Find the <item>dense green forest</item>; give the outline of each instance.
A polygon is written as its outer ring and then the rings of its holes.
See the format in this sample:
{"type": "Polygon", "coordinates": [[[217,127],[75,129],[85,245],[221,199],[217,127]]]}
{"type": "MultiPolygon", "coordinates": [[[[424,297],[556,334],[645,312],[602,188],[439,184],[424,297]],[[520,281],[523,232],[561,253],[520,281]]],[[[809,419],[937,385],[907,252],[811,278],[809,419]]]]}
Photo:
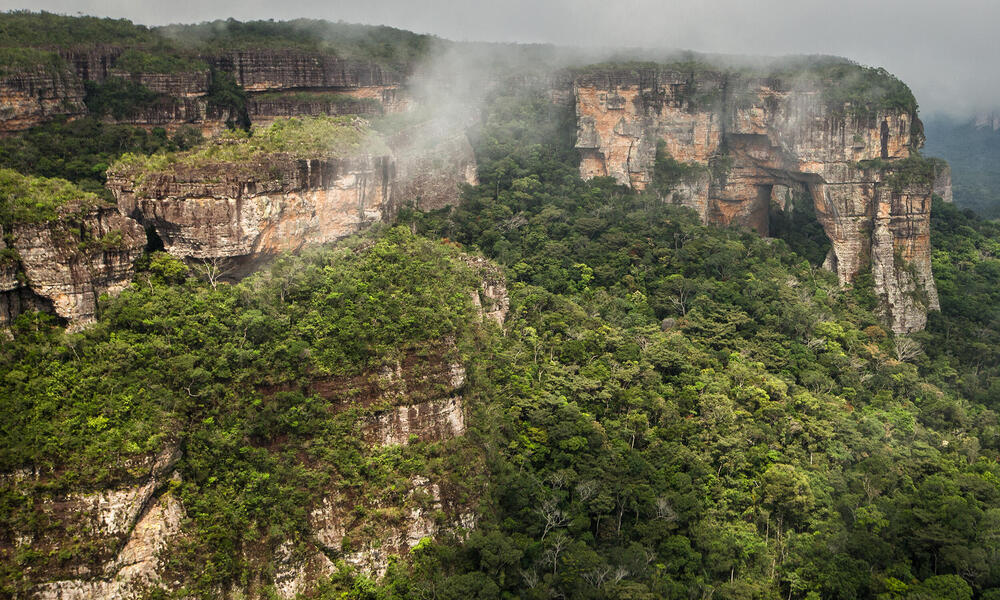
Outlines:
{"type": "MultiPolygon", "coordinates": [[[[391,481],[421,472],[446,480],[476,509],[477,525],[468,535],[422,542],[378,582],[343,566],[321,593],[327,598],[985,598],[1000,598],[1000,443],[996,295],[1000,289],[1000,228],[951,206],[934,204],[934,264],[943,306],[923,334],[896,338],[881,326],[866,277],[847,290],[816,264],[816,239],[764,240],[747,231],[703,227],[694,214],[600,178],[583,182],[577,173],[572,113],[538,93],[508,92],[492,98],[474,135],[481,183],[464,190],[461,206],[436,212],[401,211],[398,227],[376,230],[336,247],[282,259],[238,284],[214,285],[163,253],[147,254],[136,282],[117,298],[105,300],[96,326],[68,335],[43,314],[22,314],[0,352],[3,470],[26,464],[61,466],[39,492],[51,494],[81,481],[110,482],[125,476],[113,467],[123,455],[142,455],[176,442],[184,448],[177,493],[191,517],[185,544],[170,549],[168,563],[183,587],[172,596],[211,598],[215,589],[263,568],[249,557],[272,554],[279,541],[305,529],[306,513],[330,483],[356,490],[370,502],[393,502],[391,481]],[[456,339],[452,352],[469,371],[464,393],[470,414],[467,435],[451,442],[370,449],[352,430],[364,410],[337,412],[317,396],[297,391],[267,394],[267,386],[357,374],[444,338],[456,339]],[[512,304],[504,331],[478,326],[466,291],[475,281],[457,248],[495,260],[506,271],[512,304]]],[[[23,585],[25,572],[104,551],[84,538],[58,556],[24,550],[4,563],[1,577],[7,594],[23,585]]],[[[23,495],[6,490],[0,500],[0,524],[44,531],[23,495]]],[[[670,185],[670,165],[662,162],[657,184],[670,185]]]]}
{"type": "MultiPolygon", "coordinates": [[[[1000,226],[962,208],[979,208],[960,190],[971,181],[955,166],[957,207],[935,198],[931,218],[933,268],[942,306],[920,334],[894,335],[880,320],[870,272],[845,289],[821,264],[830,246],[808,200],[789,198],[795,210],[770,214],[770,240],[743,229],[704,227],[693,211],[658,200],[699,167],[675,161],[660,147],[650,189],[640,194],[608,178],[580,179],[573,109],[524,84],[493,90],[471,132],[480,183],[463,187],[460,205],[430,212],[403,205],[395,220],[330,246],[277,257],[240,282],[221,282],[195,261],[186,263],[151,248],[136,262],[136,279],[116,297],[102,297],[96,324],[71,332],[45,312],[24,312],[0,339],[0,597],[16,597],[66,573],[68,565],[101,565],[121,549],[82,522],[45,520],[45,503],[64,494],[136,482],[142,460],[176,447],[178,478],[163,485],[184,506],[183,534],[161,556],[171,589],[148,589],[148,598],[207,599],[259,579],[267,583],[263,595],[277,597],[275,559],[286,545],[303,556],[310,543],[310,512],[335,493],[352,504],[340,551],[327,553],[339,572],[320,584],[320,599],[754,599],[1000,600],[1000,226]],[[365,437],[365,425],[395,405],[363,396],[368,382],[402,364],[464,367],[465,434],[451,439],[376,446],[365,437]],[[402,493],[417,477],[439,486],[447,502],[473,513],[475,526],[421,541],[378,578],[350,566],[346,555],[405,522],[415,506],[446,522],[430,498],[402,493]],[[504,272],[511,307],[502,326],[481,317],[470,295],[483,279],[470,257],[484,257],[504,272]],[[58,547],[14,543],[15,531],[34,540],[72,540],[58,547]],[[345,385],[340,398],[316,393],[315,382],[345,385]],[[43,475],[7,485],[24,468],[43,475]]],[[[256,130],[245,121],[247,96],[231,75],[212,72],[209,102],[230,110],[232,130],[209,142],[193,127],[147,130],[108,122],[164,98],[128,79],[87,84],[88,117],[53,121],[0,140],[0,226],[55,218],[61,205],[110,201],[104,186],[109,165],[158,167],[253,159],[268,151],[306,158],[332,144],[348,152],[380,144],[355,117],[288,120],[256,130]]],[[[0,57],[10,66],[62,60],[49,49],[114,43],[127,46],[122,68],[163,73],[208,67],[199,54],[255,46],[316,49],[403,69],[431,50],[434,39],[397,30],[304,20],[286,23],[226,21],[152,29],[120,21],[17,12],[0,17],[0,57]]],[[[829,103],[867,113],[885,107],[916,109],[912,93],[890,74],[842,59],[788,63],[787,70],[845,84],[826,91],[829,103]]],[[[401,130],[399,115],[372,120],[375,131],[401,130]]],[[[436,398],[444,386],[434,381],[408,399],[436,398]]],[[[303,99],[348,100],[318,92],[296,92],[303,99]]],[[[1000,190],[985,174],[982,190],[1000,190]]],[[[0,267],[15,260],[5,247],[0,267]]]]}
{"type": "Polygon", "coordinates": [[[371,26],[311,19],[300,19],[284,22],[220,20],[192,25],[172,25],[161,27],[148,27],[123,19],[88,17],[73,17],[46,12],[11,11],[0,13],[0,48],[12,49],[0,55],[7,59],[20,58],[22,64],[37,64],[46,60],[59,60],[58,56],[48,53],[28,53],[25,48],[62,49],[79,49],[101,45],[116,44],[129,48],[116,63],[120,68],[142,72],[171,72],[192,66],[203,69],[208,66],[198,60],[198,55],[250,48],[296,49],[326,52],[345,59],[370,60],[391,69],[405,70],[432,49],[436,38],[386,26],[371,26]]]}

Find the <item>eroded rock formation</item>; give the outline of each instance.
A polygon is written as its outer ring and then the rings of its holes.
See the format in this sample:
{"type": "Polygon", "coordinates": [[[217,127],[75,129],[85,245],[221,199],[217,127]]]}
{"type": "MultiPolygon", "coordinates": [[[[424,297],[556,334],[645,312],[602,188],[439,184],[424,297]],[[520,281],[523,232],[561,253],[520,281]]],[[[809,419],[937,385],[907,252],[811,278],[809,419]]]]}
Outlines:
{"type": "Polygon", "coordinates": [[[401,205],[410,204],[428,210],[458,203],[459,183],[476,184],[475,164],[472,149],[463,133],[437,140],[423,140],[424,145],[397,143],[389,155],[360,154],[349,158],[300,159],[274,154],[259,163],[236,166],[224,163],[178,168],[165,173],[119,170],[110,174],[108,185],[117,199],[120,212],[154,228],[169,253],[182,258],[199,260],[256,258],[330,242],[360,231],[374,222],[389,221],[401,205]]]}
{"type": "MultiPolygon", "coordinates": [[[[8,325],[14,317],[27,310],[48,310],[75,326],[91,322],[95,316],[98,298],[105,293],[115,294],[130,283],[133,275],[133,262],[145,248],[146,238],[143,228],[133,220],[123,216],[112,206],[83,207],[72,203],[61,208],[59,218],[35,223],[14,223],[7,235],[14,258],[0,259],[0,327],[8,325]]],[[[0,251],[8,245],[0,241],[0,251]]]]}
{"type": "Polygon", "coordinates": [[[45,67],[13,69],[0,75],[0,134],[20,131],[45,122],[59,115],[75,116],[85,112],[83,83],[69,68],[51,65],[45,67]]]}
{"type": "Polygon", "coordinates": [[[433,210],[457,204],[459,199],[458,195],[461,185],[475,185],[478,181],[475,156],[467,136],[463,131],[448,127],[442,128],[431,123],[414,126],[392,137],[388,142],[396,159],[396,184],[392,191],[393,207],[398,209],[402,205],[411,205],[424,210],[433,210]]]}
{"type": "Polygon", "coordinates": [[[181,169],[167,173],[148,173],[137,179],[133,173],[118,173],[108,181],[122,212],[155,228],[167,252],[179,257],[196,259],[237,258],[295,250],[307,244],[323,244],[356,232],[366,225],[381,219],[387,207],[393,176],[391,159],[387,156],[362,156],[348,159],[304,160],[272,155],[265,161],[236,170],[223,163],[181,169]]]}
{"type": "Polygon", "coordinates": [[[693,208],[707,224],[742,225],[768,235],[768,211],[775,189],[799,189],[813,197],[817,216],[833,245],[826,263],[846,285],[870,265],[891,329],[900,333],[922,329],[927,311],[939,308],[931,271],[929,240],[930,180],[898,175],[915,167],[905,160],[923,143],[914,109],[893,107],[869,109],[845,104],[832,104],[823,92],[833,83],[806,84],[778,79],[753,79],[715,72],[693,72],[654,68],[636,70],[611,68],[581,74],[574,83],[582,177],[609,176],[640,191],[652,185],[658,145],[670,157],[688,167],[682,180],[664,193],[664,199],[693,208]]]}
{"type": "Polygon", "coordinates": [[[346,60],[328,52],[267,48],[206,52],[197,56],[200,67],[170,72],[132,71],[116,66],[127,49],[110,45],[63,51],[48,64],[25,65],[0,76],[0,133],[18,132],[61,115],[74,116],[86,114],[84,81],[102,83],[114,78],[131,80],[160,95],[157,101],[136,107],[126,115],[111,120],[144,127],[165,127],[169,132],[185,124],[197,126],[208,135],[217,133],[234,115],[209,100],[213,77],[229,74],[247,94],[247,115],[254,123],[267,124],[277,118],[300,115],[377,114],[406,110],[410,102],[404,88],[404,75],[369,61],[346,60]]]}

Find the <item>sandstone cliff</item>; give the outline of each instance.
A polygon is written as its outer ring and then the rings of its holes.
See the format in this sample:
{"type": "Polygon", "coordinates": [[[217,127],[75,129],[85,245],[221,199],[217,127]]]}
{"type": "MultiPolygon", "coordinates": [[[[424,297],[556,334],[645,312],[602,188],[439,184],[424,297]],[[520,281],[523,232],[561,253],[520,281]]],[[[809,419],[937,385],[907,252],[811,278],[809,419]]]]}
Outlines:
{"type": "MultiPolygon", "coordinates": [[[[453,133],[437,138],[420,133],[420,144],[410,137],[398,137],[387,146],[382,141],[339,157],[328,155],[334,148],[316,147],[307,152],[256,154],[242,161],[212,159],[181,161],[162,169],[155,166],[122,164],[110,170],[108,185],[117,199],[120,211],[154,228],[168,252],[178,257],[200,260],[225,259],[251,259],[329,242],[354,233],[375,222],[390,221],[400,206],[410,203],[423,208],[437,208],[458,203],[459,183],[476,183],[475,164],[471,148],[463,133],[453,133]]],[[[306,128],[330,120],[296,121],[306,128]]],[[[356,120],[357,127],[367,127],[363,121],[356,120]]],[[[237,142],[248,146],[253,141],[237,142]]]]}
{"type": "Polygon", "coordinates": [[[368,224],[382,219],[388,203],[393,166],[388,156],[360,156],[343,159],[300,159],[289,156],[273,155],[236,171],[227,163],[210,164],[145,175],[139,184],[135,178],[120,172],[108,181],[118,201],[120,210],[154,228],[162,241],[167,252],[179,257],[197,259],[249,257],[295,250],[307,244],[322,244],[355,233],[368,224]]]}
{"type": "Polygon", "coordinates": [[[84,91],[82,81],[76,77],[68,66],[49,64],[29,68],[25,67],[13,69],[0,68],[0,134],[20,131],[45,122],[59,115],[68,115],[72,116],[82,114],[86,109],[83,103],[84,91]]]}
{"type": "Polygon", "coordinates": [[[931,271],[929,244],[930,178],[911,178],[900,185],[892,165],[911,156],[922,142],[915,106],[876,96],[867,104],[856,98],[844,100],[830,94],[855,83],[814,78],[749,77],[709,70],[676,69],[668,67],[610,68],[579,73],[573,85],[578,123],[577,146],[581,153],[580,173],[583,177],[609,176],[636,189],[646,189],[653,181],[657,149],[686,166],[686,176],[669,190],[660,190],[666,200],[692,207],[707,224],[747,226],[768,235],[768,209],[775,189],[799,189],[812,196],[818,217],[833,245],[826,262],[845,285],[870,266],[890,324],[896,333],[922,329],[927,311],[939,308],[931,271]]]}
{"type": "Polygon", "coordinates": [[[61,208],[59,218],[40,222],[12,224],[6,234],[8,242],[0,242],[0,250],[9,245],[13,256],[0,263],[0,327],[6,326],[19,314],[28,310],[46,310],[76,326],[94,321],[98,298],[105,293],[115,294],[132,281],[133,262],[146,246],[146,237],[142,227],[110,206],[83,206],[71,204],[61,208]]]}
{"type": "MultiPolygon", "coordinates": [[[[20,131],[62,115],[76,116],[86,113],[84,81],[102,83],[114,78],[130,80],[161,96],[156,103],[136,107],[128,116],[113,120],[144,127],[164,127],[171,131],[184,124],[198,125],[208,134],[217,133],[232,115],[209,102],[213,78],[229,74],[248,95],[247,112],[254,123],[267,124],[276,118],[303,115],[376,114],[402,111],[409,105],[402,74],[369,61],[341,59],[331,52],[264,48],[227,51],[204,49],[185,58],[191,67],[162,72],[132,65],[126,61],[137,53],[124,46],[99,45],[92,48],[68,49],[52,55],[50,60],[29,63],[0,75],[0,133],[20,131]],[[306,98],[309,93],[319,97],[306,98]]],[[[150,56],[174,57],[174,51],[164,50],[150,56]]]]}
{"type": "Polygon", "coordinates": [[[392,189],[393,210],[408,204],[424,210],[432,210],[458,204],[460,185],[474,185],[478,183],[476,160],[472,147],[465,133],[452,127],[431,122],[418,124],[392,136],[388,141],[395,158],[396,185],[392,189]]]}
{"type": "Polygon", "coordinates": [[[218,69],[233,74],[242,88],[252,92],[301,88],[311,89],[322,88],[356,88],[390,86],[401,83],[399,75],[386,70],[372,62],[345,60],[329,53],[291,49],[276,49],[263,48],[224,52],[206,57],[208,62],[218,69]]]}

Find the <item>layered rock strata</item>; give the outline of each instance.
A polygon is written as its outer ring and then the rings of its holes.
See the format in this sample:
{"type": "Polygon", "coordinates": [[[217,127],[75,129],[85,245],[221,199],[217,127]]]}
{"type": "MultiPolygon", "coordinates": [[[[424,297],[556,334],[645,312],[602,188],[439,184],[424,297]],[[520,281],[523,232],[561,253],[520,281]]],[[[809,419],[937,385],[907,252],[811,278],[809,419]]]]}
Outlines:
{"type": "Polygon", "coordinates": [[[922,179],[899,185],[898,178],[889,184],[894,164],[910,157],[922,142],[915,109],[859,107],[831,104],[823,92],[837,81],[808,85],[772,79],[752,79],[710,71],[696,72],[654,68],[637,70],[612,68],[578,75],[573,86],[578,123],[577,146],[581,154],[580,172],[583,177],[609,176],[638,190],[647,189],[653,180],[657,149],[687,166],[686,175],[669,190],[658,190],[665,200],[693,208],[708,224],[746,226],[768,235],[768,209],[776,189],[800,188],[813,198],[817,216],[833,245],[825,265],[835,271],[843,284],[849,284],[858,273],[870,266],[892,330],[902,333],[923,329],[927,310],[938,309],[937,294],[931,274],[929,240],[930,184],[922,179]]]}
{"type": "Polygon", "coordinates": [[[16,69],[11,72],[0,74],[0,134],[17,132],[45,122],[59,115],[77,116],[84,113],[86,109],[83,103],[85,94],[82,81],[75,76],[69,67],[40,67],[32,69],[16,69]]]}
{"type": "Polygon", "coordinates": [[[171,131],[185,124],[198,126],[207,134],[217,133],[232,116],[208,102],[213,73],[231,74],[239,86],[248,93],[247,112],[252,122],[266,124],[277,118],[302,115],[376,114],[403,111],[410,105],[403,75],[372,62],[342,59],[330,53],[287,49],[255,49],[203,53],[197,57],[205,67],[175,72],[134,72],[116,66],[126,49],[118,46],[99,46],[89,49],[74,49],[61,51],[61,63],[30,65],[0,76],[0,134],[21,131],[61,115],[75,116],[86,114],[84,81],[104,82],[112,78],[129,79],[162,96],[158,102],[137,109],[118,121],[144,127],[163,127],[171,131]],[[340,95],[356,101],[302,98],[301,93],[340,95]],[[263,92],[296,92],[300,95],[266,96],[263,92]]]}
{"type": "Polygon", "coordinates": [[[120,212],[154,228],[166,251],[181,258],[199,260],[230,259],[255,259],[337,240],[377,222],[391,220],[400,206],[413,205],[427,210],[459,203],[460,184],[476,184],[475,159],[468,141],[461,132],[438,138],[422,135],[418,144],[413,139],[396,140],[387,155],[358,154],[354,157],[309,159],[277,154],[253,163],[217,163],[175,168],[162,172],[113,168],[107,184],[116,197],[120,212]]]}
{"type": "Polygon", "coordinates": [[[293,251],[307,244],[323,244],[349,235],[382,218],[387,209],[393,175],[393,164],[388,156],[362,156],[345,159],[297,159],[278,155],[235,170],[225,163],[187,168],[167,173],[117,174],[107,182],[116,197],[120,211],[154,228],[168,252],[178,257],[194,259],[233,258],[293,251]]]}
{"type": "Polygon", "coordinates": [[[345,60],[331,54],[291,49],[253,49],[227,52],[204,58],[216,68],[233,74],[242,88],[250,92],[302,88],[358,88],[376,86],[396,85],[400,83],[399,76],[371,62],[345,60]]]}
{"type": "Polygon", "coordinates": [[[34,223],[14,223],[7,234],[12,257],[0,262],[0,327],[7,326],[20,313],[29,310],[48,310],[76,327],[95,319],[98,298],[104,293],[115,294],[129,284],[134,273],[133,262],[145,248],[146,238],[143,228],[133,220],[123,216],[112,206],[84,207],[70,204],[62,208],[58,219],[34,223]]]}

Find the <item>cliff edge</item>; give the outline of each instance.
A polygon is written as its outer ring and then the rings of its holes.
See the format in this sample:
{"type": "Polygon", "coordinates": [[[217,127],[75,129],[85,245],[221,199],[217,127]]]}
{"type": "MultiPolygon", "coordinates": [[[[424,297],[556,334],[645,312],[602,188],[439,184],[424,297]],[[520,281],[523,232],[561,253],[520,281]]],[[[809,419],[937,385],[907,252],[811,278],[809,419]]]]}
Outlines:
{"type": "Polygon", "coordinates": [[[903,333],[923,329],[927,311],[939,308],[930,262],[929,216],[936,169],[918,155],[923,138],[915,101],[906,86],[881,69],[869,69],[840,61],[767,75],[727,72],[697,65],[606,65],[576,72],[573,83],[578,129],[576,145],[581,154],[580,172],[583,177],[608,176],[639,191],[654,185],[657,152],[684,167],[682,180],[668,189],[658,189],[664,200],[692,207],[706,224],[747,226],[766,236],[772,198],[791,190],[811,196],[818,219],[833,245],[824,264],[837,274],[842,284],[850,284],[860,272],[870,269],[887,318],[894,332],[903,333]]]}

